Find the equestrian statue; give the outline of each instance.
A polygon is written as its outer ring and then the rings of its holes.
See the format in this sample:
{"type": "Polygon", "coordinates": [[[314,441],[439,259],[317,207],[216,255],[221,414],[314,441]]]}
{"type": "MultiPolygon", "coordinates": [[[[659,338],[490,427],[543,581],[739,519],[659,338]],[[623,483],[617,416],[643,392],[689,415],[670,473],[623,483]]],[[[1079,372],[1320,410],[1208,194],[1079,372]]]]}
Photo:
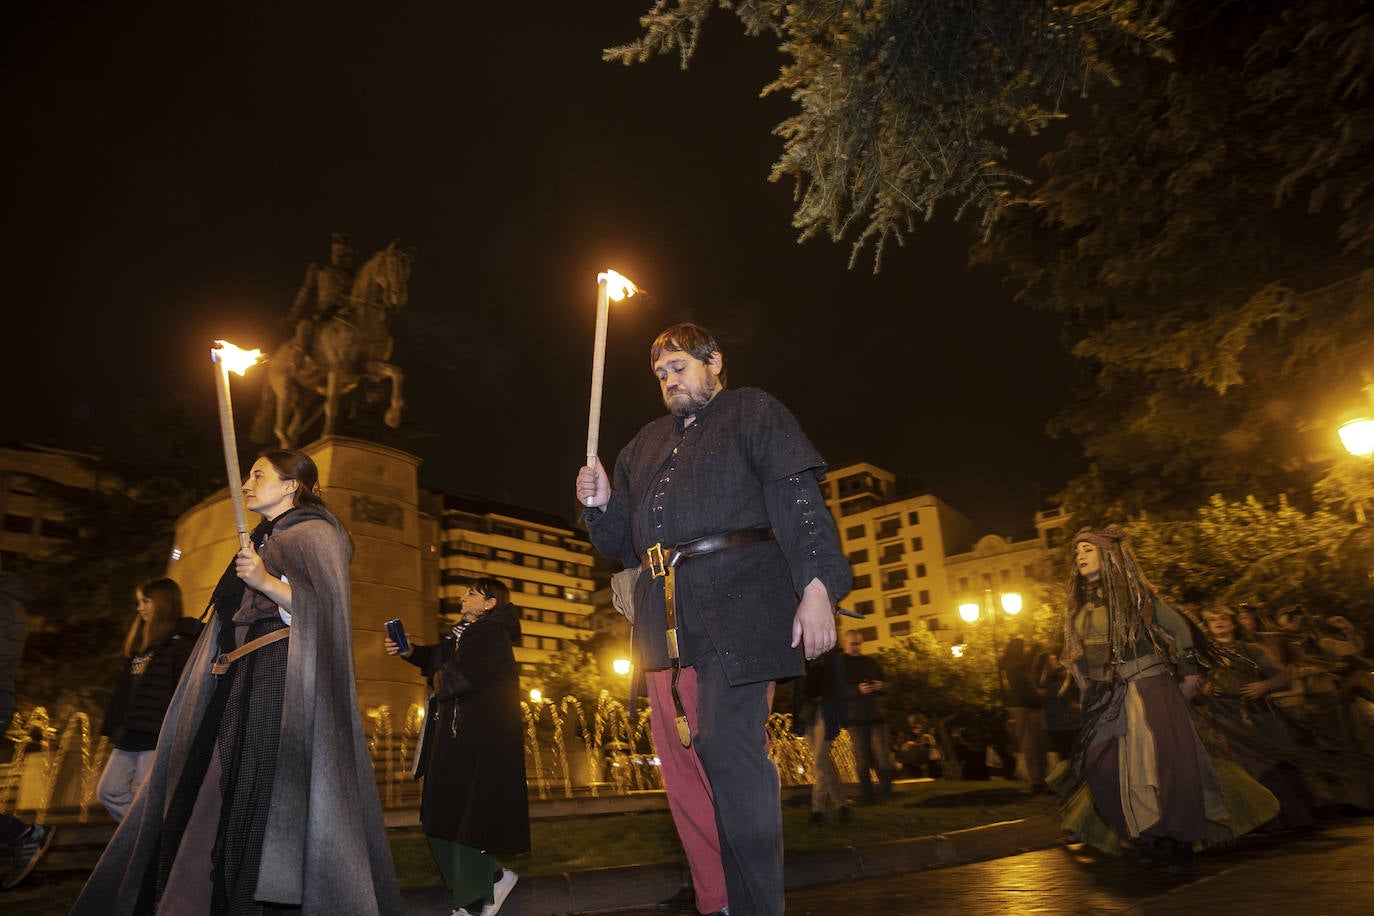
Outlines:
{"type": "Polygon", "coordinates": [[[294,332],[267,360],[263,395],[253,429],[253,440],[265,443],[275,439],[281,448],[296,448],[303,433],[323,415],[321,437],[335,434],[343,401],[364,381],[375,383],[390,380],[390,400],[382,419],[389,428],[398,428],[404,403],[402,395],[403,372],[390,361],[394,343],[387,326],[389,315],[407,304],[412,255],[396,240],[370,257],[356,273],[352,270],[352,250],[347,236],[336,232],[331,238],[331,257],[328,265],[311,264],[287,319],[294,332]]]}

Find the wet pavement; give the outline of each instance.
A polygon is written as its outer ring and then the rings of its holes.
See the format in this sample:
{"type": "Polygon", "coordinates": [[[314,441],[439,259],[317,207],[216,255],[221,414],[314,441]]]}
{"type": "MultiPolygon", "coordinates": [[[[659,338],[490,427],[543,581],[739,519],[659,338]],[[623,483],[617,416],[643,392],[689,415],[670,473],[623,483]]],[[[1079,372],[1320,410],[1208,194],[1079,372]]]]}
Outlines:
{"type": "MultiPolygon", "coordinates": [[[[1113,858],[1079,846],[1064,846],[970,864],[892,876],[873,877],[789,892],[786,899],[789,916],[908,914],[1133,914],[1281,914],[1288,916],[1312,916],[1374,913],[1374,818],[1332,820],[1310,833],[1248,839],[1233,847],[1196,855],[1194,875],[1185,878],[1170,876],[1164,866],[1147,872],[1130,856],[1113,858]]],[[[655,909],[616,910],[622,916],[661,916],[655,909]]]]}

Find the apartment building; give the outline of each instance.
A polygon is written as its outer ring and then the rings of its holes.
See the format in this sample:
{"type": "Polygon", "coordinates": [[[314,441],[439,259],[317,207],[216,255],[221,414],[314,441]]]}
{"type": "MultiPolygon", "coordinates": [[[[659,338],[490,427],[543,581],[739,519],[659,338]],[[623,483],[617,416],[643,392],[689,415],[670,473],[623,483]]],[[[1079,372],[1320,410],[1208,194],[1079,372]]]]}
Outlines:
{"type": "Polygon", "coordinates": [[[457,622],[460,598],[471,580],[488,575],[508,584],[513,602],[522,609],[522,641],[514,650],[522,674],[530,674],[530,666],[546,661],[568,641],[584,639],[592,633],[593,597],[593,555],[590,543],[561,517],[473,496],[437,494],[441,508],[437,507],[441,546],[437,586],[440,621],[457,622]]]}
{"type": "Polygon", "coordinates": [[[0,448],[0,568],[11,566],[21,557],[36,560],[50,559],[64,543],[75,538],[78,532],[64,510],[65,502],[54,492],[66,488],[98,490],[115,488],[122,485],[96,456],[31,444],[10,444],[0,448]]]}
{"type": "Polygon", "coordinates": [[[980,610],[980,617],[1003,613],[1008,603],[1003,596],[1017,596],[1012,613],[1019,613],[1049,573],[1048,564],[1049,551],[1039,537],[1023,540],[1015,540],[992,534],[980,538],[970,551],[946,557],[948,586],[956,607],[967,604],[976,604],[980,610]]]}
{"type": "Polygon", "coordinates": [[[838,527],[842,546],[854,574],[854,588],[844,605],[864,615],[863,621],[844,619],[843,628],[860,630],[874,652],[911,635],[918,628],[937,631],[954,627],[958,608],[951,594],[945,568],[946,554],[966,550],[972,540],[972,527],[967,518],[931,494],[900,494],[894,474],[869,463],[857,463],[829,470],[821,489],[838,527]]]}
{"type": "Polygon", "coordinates": [[[1038,537],[1046,551],[1056,551],[1066,544],[1073,533],[1070,529],[1072,522],[1072,514],[1062,507],[1057,507],[1037,512],[1034,521],[1038,537]]]}

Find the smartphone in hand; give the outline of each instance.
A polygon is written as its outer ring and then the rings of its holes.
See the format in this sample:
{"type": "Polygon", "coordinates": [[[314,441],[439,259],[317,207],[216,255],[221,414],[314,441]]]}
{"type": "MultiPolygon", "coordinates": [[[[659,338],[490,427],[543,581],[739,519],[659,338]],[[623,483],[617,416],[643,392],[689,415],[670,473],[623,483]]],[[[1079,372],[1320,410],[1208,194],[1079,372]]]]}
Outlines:
{"type": "Polygon", "coordinates": [[[411,651],[411,645],[408,640],[403,622],[399,618],[386,621],[385,626],[386,634],[398,647],[399,654],[404,655],[411,651]]]}

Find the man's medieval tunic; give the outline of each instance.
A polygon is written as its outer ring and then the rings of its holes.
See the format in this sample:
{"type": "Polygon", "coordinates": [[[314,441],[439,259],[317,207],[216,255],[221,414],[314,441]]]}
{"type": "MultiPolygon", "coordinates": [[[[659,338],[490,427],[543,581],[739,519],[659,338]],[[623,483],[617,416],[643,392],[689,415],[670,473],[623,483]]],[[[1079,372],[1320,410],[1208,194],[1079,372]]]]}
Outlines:
{"type": "MultiPolygon", "coordinates": [[[[611,498],[604,510],[586,509],[583,514],[593,543],[601,553],[633,568],[654,544],[669,548],[700,537],[771,527],[776,538],[686,558],[676,571],[676,613],[681,662],[696,673],[696,724],[692,745],[709,780],[731,910],[765,916],[783,912],[782,843],[777,771],[763,750],[771,682],[803,673],[802,647],[792,648],[792,627],[802,590],[815,578],[824,583],[833,602],[845,596],[851,585],[851,574],[818,486],[826,465],[791,415],[774,397],[758,389],[723,390],[697,412],[691,425],[671,415],[647,423],[616,460],[611,498]]],[[[637,663],[647,669],[668,667],[663,580],[640,574],[636,588],[635,653],[637,663]]]]}
{"type": "MultiPolygon", "coordinates": [[[[802,589],[814,578],[819,578],[837,603],[851,588],[851,571],[839,545],[836,529],[818,489],[826,464],[784,405],[762,390],[722,388],[687,427],[682,418],[666,415],[645,425],[616,460],[611,499],[604,511],[589,509],[584,512],[592,542],[601,553],[633,568],[655,542],[667,547],[710,535],[771,526],[777,540],[727,549],[686,560],[676,574],[678,631],[683,665],[690,665],[714,647],[732,684],[791,678],[804,672],[800,648],[791,648],[791,628],[802,589]]],[[[668,667],[662,582],[641,575],[636,592],[635,647],[637,662],[647,669],[668,667]]]]}

